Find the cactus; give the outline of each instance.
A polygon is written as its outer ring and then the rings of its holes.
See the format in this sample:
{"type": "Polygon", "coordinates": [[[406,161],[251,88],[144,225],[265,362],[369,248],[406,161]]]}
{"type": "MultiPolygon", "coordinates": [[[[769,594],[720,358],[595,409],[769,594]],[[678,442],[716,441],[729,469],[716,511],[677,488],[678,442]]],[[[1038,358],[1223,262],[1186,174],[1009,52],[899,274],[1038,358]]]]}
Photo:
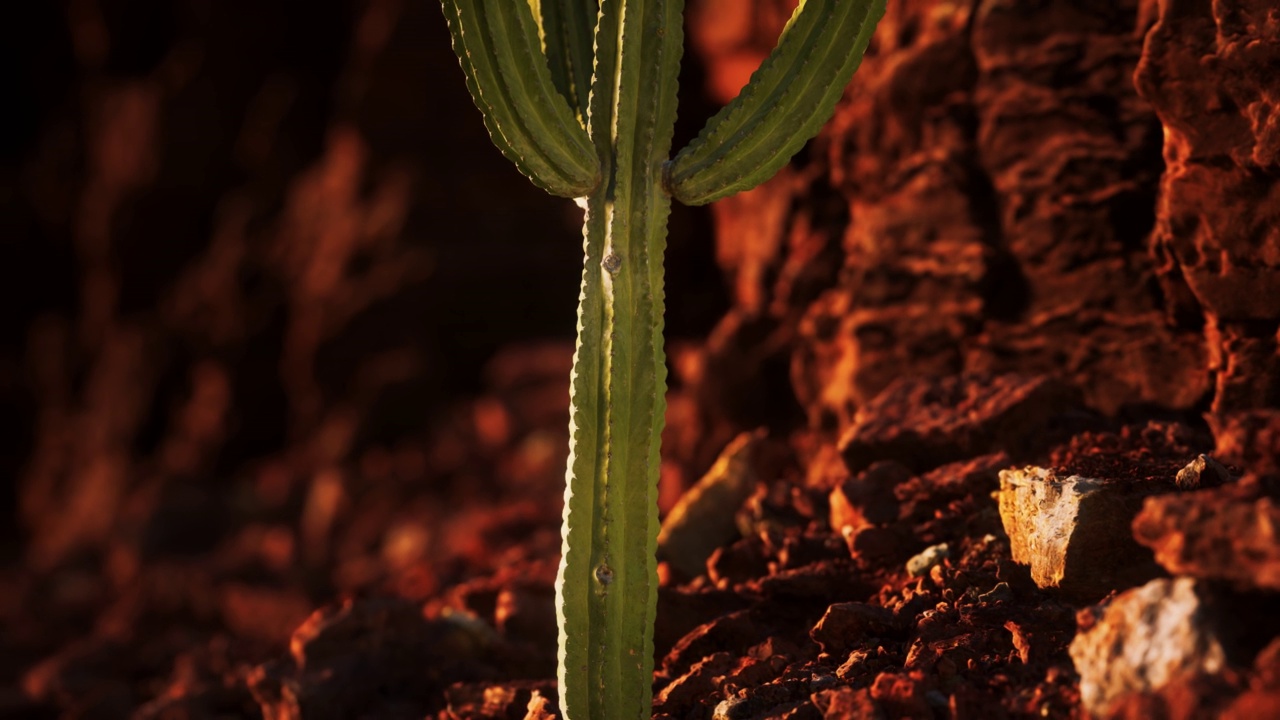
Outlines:
{"type": "Polygon", "coordinates": [[[683,0],[441,0],[470,90],[495,144],[532,181],[552,194],[576,198],[585,208],[583,270],[571,388],[571,439],[564,512],[562,557],[557,584],[560,702],[564,718],[604,720],[650,716],[657,581],[655,555],[658,524],[656,493],[666,374],[663,350],[663,257],[670,198],[697,205],[755,186],[775,173],[825,123],[860,61],[884,7],[884,0],[802,0],[773,51],[736,99],[715,116],[689,146],[669,160],[676,109],[677,78],[683,46],[683,0]]]}

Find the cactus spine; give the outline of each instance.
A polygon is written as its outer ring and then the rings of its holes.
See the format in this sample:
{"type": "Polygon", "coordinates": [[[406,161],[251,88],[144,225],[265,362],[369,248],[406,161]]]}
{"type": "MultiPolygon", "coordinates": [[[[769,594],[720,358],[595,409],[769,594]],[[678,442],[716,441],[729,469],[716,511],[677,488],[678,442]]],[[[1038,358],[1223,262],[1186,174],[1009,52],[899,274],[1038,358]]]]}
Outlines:
{"type": "Polygon", "coordinates": [[[576,720],[649,717],[656,590],[657,484],[666,374],[663,347],[663,257],[670,198],[696,205],[752,187],[775,173],[827,120],[867,46],[885,0],[802,0],[774,51],[738,97],[713,119],[690,146],[668,162],[676,111],[676,89],[683,42],[683,0],[441,0],[468,84],[496,146],[539,186],[557,195],[585,198],[584,263],[578,313],[578,336],[571,383],[571,440],[557,599],[560,647],[559,688],[562,716],[576,720]]]}

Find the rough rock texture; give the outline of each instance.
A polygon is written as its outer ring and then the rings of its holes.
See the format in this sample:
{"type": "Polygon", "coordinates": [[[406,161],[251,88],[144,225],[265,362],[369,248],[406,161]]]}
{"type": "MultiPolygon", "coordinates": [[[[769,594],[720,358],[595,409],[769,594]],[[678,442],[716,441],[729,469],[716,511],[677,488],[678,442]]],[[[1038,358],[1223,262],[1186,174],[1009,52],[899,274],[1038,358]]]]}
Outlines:
{"type": "Polygon", "coordinates": [[[1148,498],[1177,490],[1179,477],[1186,477],[1186,468],[1198,460],[1193,443],[1208,439],[1191,437],[1184,427],[1152,424],[1142,428],[1128,427],[1116,435],[1083,434],[1052,453],[1056,465],[1052,468],[1030,466],[1000,471],[999,507],[1003,526],[1009,537],[1014,561],[1029,565],[1032,577],[1041,588],[1057,588],[1080,597],[1099,598],[1111,591],[1139,585],[1160,573],[1149,551],[1135,542],[1130,526],[1144,503],[1161,502],[1164,498],[1148,498]]]}
{"type": "Polygon", "coordinates": [[[1068,649],[1080,679],[1081,700],[1086,709],[1098,716],[1113,718],[1162,717],[1226,717],[1249,708],[1262,709],[1274,704],[1275,639],[1280,623],[1268,609],[1274,606],[1274,595],[1233,592],[1217,584],[1185,577],[1157,580],[1122,593],[1098,607],[1087,609],[1078,615],[1079,631],[1068,649]]]}
{"type": "Polygon", "coordinates": [[[1009,536],[1013,561],[1029,566],[1032,578],[1041,588],[1057,588],[1076,595],[1099,597],[1116,588],[1135,585],[1154,577],[1156,571],[1149,554],[1133,542],[1129,526],[1146,492],[1117,487],[1105,480],[1072,475],[1063,477],[1045,468],[1027,467],[1023,469],[1002,471],[999,501],[1004,529],[1009,536]]]}
{"type": "MultiPolygon", "coordinates": [[[[12,69],[0,165],[0,432],[0,716],[43,718],[486,717],[553,717],[554,593],[580,212],[529,187],[490,145],[466,95],[434,5],[400,0],[73,1],[2,4],[0,54],[12,69]]],[[[1082,689],[1067,648],[1078,632],[1117,633],[1073,596],[1039,588],[1004,534],[996,500],[1000,470],[1030,465],[1136,487],[1160,486],[1131,529],[1194,594],[1207,613],[1240,621],[1215,631],[1226,661],[1176,682],[1117,695],[1115,718],[1259,718],[1280,715],[1274,503],[1280,500],[1280,367],[1277,292],[1277,17],[1271,0],[894,0],[832,124],[774,181],[701,212],[675,207],[667,259],[670,379],[659,505],[668,511],[736,436],[764,429],[747,499],[718,509],[723,541],[704,562],[662,564],[654,683],[658,718],[1080,718],[1082,689]],[[1235,482],[1207,470],[1176,476],[1202,453],[1224,463],[1235,482]]],[[[797,0],[689,0],[690,70],[681,79],[679,142],[738,88],[770,47],[797,0]]],[[[1128,522],[1107,529],[1131,551],[1128,522]]]]}
{"type": "Polygon", "coordinates": [[[1210,415],[1208,419],[1213,429],[1217,448],[1216,455],[1225,462],[1244,468],[1263,479],[1269,487],[1275,487],[1275,481],[1280,480],[1280,456],[1275,450],[1280,444],[1280,408],[1261,409],[1210,415]]]}
{"type": "Polygon", "coordinates": [[[1171,312],[1203,316],[1213,365],[1218,369],[1214,406],[1218,411],[1270,407],[1280,404],[1280,355],[1276,354],[1280,314],[1280,185],[1274,180],[1280,169],[1280,99],[1272,73],[1259,70],[1280,62],[1280,21],[1270,0],[1247,0],[1212,4],[1156,2],[1149,0],[1146,9],[1157,21],[1146,36],[1136,80],[1139,91],[1157,112],[1165,131],[1164,156],[1166,168],[1161,180],[1159,212],[1150,243],[1159,262],[1157,269],[1171,312]]]}
{"type": "Polygon", "coordinates": [[[1086,709],[1097,714],[1105,714],[1114,700],[1124,695],[1158,689],[1197,673],[1213,675],[1225,668],[1227,657],[1195,581],[1188,577],[1173,580],[1159,579],[1121,594],[1106,605],[1092,627],[1084,627],[1070,645],[1071,657],[1080,676],[1081,699],[1086,709]]]}
{"type": "Polygon", "coordinates": [[[487,646],[498,640],[491,629],[479,620],[449,617],[433,621],[424,618],[420,607],[408,602],[347,603],[318,611],[292,634],[289,658],[257,668],[246,678],[267,719],[284,720],[292,718],[346,718],[361,714],[369,707],[381,705],[386,716],[407,715],[414,708],[432,704],[452,681],[496,678],[510,673],[491,667],[494,659],[502,657],[487,646]]]}
{"type": "Polygon", "coordinates": [[[1261,494],[1256,482],[1242,482],[1240,486],[1229,486],[1192,493],[1164,495],[1148,498],[1133,523],[1134,538],[1154,552],[1156,560],[1170,573],[1211,580],[1228,581],[1241,588],[1280,592],[1280,509],[1275,498],[1261,494]]]}
{"type": "Polygon", "coordinates": [[[1108,412],[1135,402],[1186,408],[1202,399],[1209,387],[1202,335],[1166,321],[1162,298],[1146,280],[1154,277],[1145,240],[1155,218],[1161,135],[1158,120],[1134,88],[1131,75],[1139,59],[1137,2],[1065,2],[897,3],[890,9],[876,42],[889,61],[865,63],[820,150],[830,184],[847,201],[849,221],[843,241],[844,267],[839,283],[811,306],[800,328],[801,340],[794,373],[798,394],[814,420],[845,427],[860,407],[898,376],[980,371],[1053,372],[1077,382],[1090,404],[1108,412]]]}
{"type": "Polygon", "coordinates": [[[1200,454],[1177,473],[1174,480],[1179,489],[1192,490],[1219,486],[1232,481],[1233,477],[1228,469],[1216,460],[1205,454],[1200,454]]]}
{"type": "Polygon", "coordinates": [[[874,459],[891,459],[921,472],[953,461],[1000,449],[1017,458],[1044,450],[1063,434],[1063,426],[1081,411],[1076,389],[1044,377],[981,376],[923,377],[900,379],[857,410],[851,426],[839,442],[847,466],[855,472],[864,468],[874,459]]]}

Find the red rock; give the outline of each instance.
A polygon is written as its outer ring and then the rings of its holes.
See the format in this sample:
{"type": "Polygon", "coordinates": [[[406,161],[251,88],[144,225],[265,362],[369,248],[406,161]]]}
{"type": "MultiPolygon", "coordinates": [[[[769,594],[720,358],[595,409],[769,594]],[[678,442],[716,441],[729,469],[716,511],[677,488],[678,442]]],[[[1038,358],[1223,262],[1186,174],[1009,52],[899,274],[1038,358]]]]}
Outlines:
{"type": "Polygon", "coordinates": [[[658,665],[658,674],[672,679],[683,676],[697,663],[725,647],[737,647],[748,648],[758,642],[763,634],[761,625],[754,620],[749,610],[738,610],[718,617],[691,630],[675,644],[658,665]]]}
{"type": "Polygon", "coordinates": [[[954,502],[970,499],[986,501],[999,487],[998,472],[1014,464],[1003,451],[941,466],[923,475],[912,478],[895,488],[895,494],[901,506],[900,520],[915,525],[926,524],[943,516],[951,515],[947,508],[954,502]]]}
{"type": "Polygon", "coordinates": [[[1280,637],[1277,637],[1261,650],[1255,659],[1254,666],[1258,686],[1267,689],[1280,689],[1280,637]]]}
{"type": "Polygon", "coordinates": [[[870,639],[897,634],[899,628],[893,612],[885,608],[858,602],[844,602],[830,605],[818,623],[810,630],[810,637],[822,646],[823,651],[834,654],[843,652],[870,639]]]}
{"type": "Polygon", "coordinates": [[[1118,432],[1083,432],[1073,436],[1068,442],[1052,449],[1049,463],[1061,473],[1120,479],[1130,482],[1147,484],[1173,490],[1177,473],[1199,454],[1205,452],[1212,440],[1205,434],[1180,423],[1149,421],[1145,424],[1126,425],[1118,432]]]}
{"type": "Polygon", "coordinates": [[[1152,549],[1158,562],[1172,574],[1233,582],[1237,587],[1280,591],[1280,506],[1270,497],[1258,497],[1258,493],[1246,483],[1239,486],[1229,486],[1190,493],[1181,493],[1147,498],[1140,512],[1133,521],[1133,533],[1138,542],[1152,549]]]}
{"type": "Polygon", "coordinates": [[[725,589],[769,573],[769,561],[762,542],[758,535],[740,539],[729,545],[717,548],[707,560],[707,576],[715,586],[725,589]]]}
{"type": "Polygon", "coordinates": [[[1049,7],[1005,2],[975,13],[973,46],[979,73],[973,93],[979,119],[976,153],[993,186],[999,233],[1019,277],[993,272],[1007,304],[1021,303],[1021,316],[987,323],[983,346],[975,349],[971,369],[1059,372],[1081,386],[1090,405],[1111,414],[1127,403],[1150,401],[1186,408],[1199,401],[1208,386],[1200,337],[1169,327],[1156,296],[1136,283],[1126,283],[1127,268],[1147,266],[1146,248],[1134,239],[1145,235],[1150,219],[1133,214],[1134,207],[1151,207],[1161,168],[1149,160],[1161,142],[1149,107],[1136,95],[1131,78],[1141,50],[1132,42],[1136,1],[1102,4],[1056,3],[1049,7]],[[1060,92],[1068,76],[1071,92],[1060,92]]]}
{"type": "Polygon", "coordinates": [[[929,470],[943,464],[1003,449],[1013,456],[1024,456],[1035,448],[1045,448],[1054,440],[1053,424],[1079,406],[1078,393],[1069,386],[1047,377],[1029,378],[1007,375],[1003,376],[954,376],[943,379],[915,378],[899,380],[858,411],[852,426],[841,440],[841,451],[852,472],[862,470],[878,460],[895,460],[917,471],[929,470]]]}
{"type": "Polygon", "coordinates": [[[25,672],[21,682],[24,693],[30,699],[61,706],[74,716],[99,717],[128,716],[132,691],[127,683],[112,674],[109,669],[126,651],[119,643],[93,639],[86,639],[63,648],[60,652],[39,662],[25,672]]]}
{"type": "Polygon", "coordinates": [[[665,685],[654,697],[654,710],[679,716],[687,713],[702,699],[716,694],[727,674],[734,668],[736,659],[733,654],[726,652],[719,652],[708,656],[697,662],[685,673],[665,685]]]}
{"type": "Polygon", "coordinates": [[[843,687],[820,691],[812,696],[812,702],[823,714],[824,720],[887,720],[887,717],[871,697],[870,691],[865,688],[856,690],[848,687],[843,687]]]}
{"type": "Polygon", "coordinates": [[[1221,720],[1226,712],[1226,707],[1241,690],[1228,676],[1193,673],[1153,691],[1131,693],[1116,700],[1108,713],[1104,716],[1108,720],[1221,720]]]}
{"type": "Polygon", "coordinates": [[[1226,13],[1202,4],[1150,3],[1157,22],[1148,35],[1135,79],[1139,90],[1160,116],[1165,132],[1164,157],[1167,168],[1161,183],[1161,199],[1152,245],[1159,261],[1158,275],[1175,312],[1206,316],[1206,337],[1217,360],[1215,413],[1273,407],[1280,401],[1280,357],[1275,350],[1280,291],[1280,260],[1273,251],[1280,239],[1280,191],[1271,178],[1280,166],[1280,102],[1274,94],[1274,73],[1266,69],[1280,59],[1280,32],[1274,19],[1274,4],[1268,0],[1236,0],[1226,13]]]}
{"type": "Polygon", "coordinates": [[[871,696],[884,710],[887,716],[895,718],[908,718],[912,720],[931,720],[934,716],[925,697],[926,689],[919,673],[902,674],[886,672],[878,675],[873,682],[870,692],[871,696]]]}
{"type": "Polygon", "coordinates": [[[874,463],[855,477],[846,480],[831,491],[829,498],[829,519],[831,530],[843,536],[866,526],[887,523],[897,519],[898,505],[895,495],[895,487],[911,478],[910,470],[896,461],[874,463]]]}
{"type": "MultiPolygon", "coordinates": [[[[1178,264],[1178,274],[1208,313],[1225,320],[1280,320],[1280,308],[1273,300],[1280,295],[1275,272],[1279,261],[1267,253],[1280,239],[1280,215],[1274,200],[1277,189],[1265,174],[1280,166],[1280,101],[1274,97],[1274,77],[1264,69],[1280,60],[1280,30],[1274,20],[1274,4],[1266,0],[1238,0],[1229,13],[1213,13],[1208,6],[1161,3],[1135,78],[1139,90],[1152,105],[1165,126],[1163,199],[1157,225],[1156,248],[1178,264]]],[[[1166,283],[1173,283],[1174,268],[1168,266],[1162,274],[1166,283]]]]}
{"type": "MultiPolygon", "coordinates": [[[[1133,88],[1132,75],[1141,51],[1135,0],[1118,3],[1044,6],[1012,2],[984,8],[927,2],[904,5],[882,21],[876,52],[867,57],[828,132],[825,173],[847,201],[849,218],[842,274],[836,287],[808,309],[794,374],[800,398],[811,419],[845,429],[856,411],[896,378],[964,372],[1044,372],[1064,375],[1083,388],[1090,404],[1111,413],[1126,404],[1152,401],[1189,409],[1210,389],[1201,334],[1170,326],[1157,295],[1128,276],[1152,264],[1141,241],[1149,228],[1162,166],[1154,159],[1162,141],[1151,108],[1133,88]]],[[[806,220],[807,205],[796,212],[798,222],[806,220]]]]}
{"type": "Polygon", "coordinates": [[[711,589],[695,590],[663,587],[658,590],[658,606],[655,624],[654,641],[655,655],[661,657],[666,655],[678,641],[700,626],[727,614],[741,610],[749,605],[750,601],[735,593],[711,589]]]}
{"type": "MultiPolygon", "coordinates": [[[[1211,410],[1216,413],[1273,411],[1280,402],[1280,391],[1276,387],[1276,381],[1280,376],[1280,329],[1275,321],[1226,321],[1209,316],[1206,323],[1205,336],[1207,346],[1216,350],[1220,369],[1215,377],[1217,381],[1211,410]]],[[[1260,278],[1266,282],[1264,272],[1260,278]]],[[[1277,242],[1273,239],[1266,242],[1277,242]]]]}
{"type": "Polygon", "coordinates": [[[1224,710],[1221,715],[1221,720],[1257,720],[1263,718],[1275,718],[1280,717],[1280,690],[1250,690],[1241,695],[1224,710]]]}
{"type": "Polygon", "coordinates": [[[853,564],[848,561],[827,561],[798,568],[786,570],[761,578],[749,585],[766,598],[785,598],[794,600],[806,598],[842,598],[865,597],[871,594],[867,578],[856,572],[853,564]]]}
{"type": "Polygon", "coordinates": [[[892,565],[905,560],[910,554],[914,546],[913,541],[903,529],[890,526],[872,526],[849,532],[844,537],[851,555],[860,566],[871,567],[892,565]]]}
{"type": "Polygon", "coordinates": [[[783,541],[776,551],[777,565],[779,570],[793,569],[819,563],[844,559],[848,557],[848,549],[846,544],[840,537],[829,532],[824,528],[819,529],[811,527],[802,533],[789,532],[783,537],[783,541]]]}
{"type": "Polygon", "coordinates": [[[1023,664],[1030,664],[1032,657],[1032,650],[1033,646],[1029,634],[1023,625],[1013,620],[1009,620],[1004,626],[1011,634],[1012,642],[1023,664]]]}
{"type": "Polygon", "coordinates": [[[714,709],[711,716],[715,720],[745,720],[763,717],[796,720],[818,720],[823,716],[809,699],[808,682],[795,680],[780,680],[743,689],[718,704],[714,709]]]}
{"type": "Polygon", "coordinates": [[[1215,454],[1222,462],[1238,467],[1251,474],[1267,479],[1280,478],[1280,409],[1257,409],[1246,411],[1209,414],[1208,419],[1214,432],[1217,448],[1215,454]]]}
{"type": "Polygon", "coordinates": [[[509,639],[517,639],[537,645],[548,646],[556,643],[555,599],[553,586],[512,585],[500,591],[495,602],[494,619],[497,630],[509,639]]]}
{"type": "Polygon", "coordinates": [[[740,658],[724,679],[722,690],[730,696],[742,689],[753,688],[768,684],[779,677],[794,659],[793,655],[777,655],[761,653],[770,643],[765,643],[750,650],[747,655],[740,658]]]}
{"type": "Polygon", "coordinates": [[[222,586],[219,602],[225,624],[238,635],[273,642],[282,643],[288,639],[295,628],[312,613],[312,603],[301,590],[260,587],[242,583],[227,583],[222,586]]]}
{"type": "Polygon", "coordinates": [[[296,630],[290,642],[290,657],[253,669],[247,681],[266,718],[336,718],[357,715],[375,704],[398,712],[423,714],[434,709],[444,687],[464,678],[492,676],[503,655],[496,633],[477,619],[457,616],[435,620],[425,618],[419,605],[400,600],[351,600],[317,611],[296,630]]]}

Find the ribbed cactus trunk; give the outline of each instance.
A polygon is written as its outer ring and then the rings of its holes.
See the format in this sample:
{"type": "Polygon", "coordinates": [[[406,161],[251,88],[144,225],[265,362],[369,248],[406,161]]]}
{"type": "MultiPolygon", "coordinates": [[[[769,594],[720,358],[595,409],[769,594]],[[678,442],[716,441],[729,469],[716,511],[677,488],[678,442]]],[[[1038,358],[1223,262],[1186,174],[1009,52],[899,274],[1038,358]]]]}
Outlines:
{"type": "Polygon", "coordinates": [[[605,0],[597,29],[595,77],[591,91],[588,132],[601,157],[602,183],[586,198],[585,255],[571,391],[571,446],[566,493],[563,553],[557,587],[560,636],[560,691],[564,710],[590,718],[648,717],[651,697],[653,630],[657,584],[655,557],[658,522],[656,498],[660,437],[665,407],[665,365],[663,347],[663,257],[670,200],[662,185],[662,168],[669,154],[676,109],[676,79],[682,47],[682,0],[605,0]],[[586,618],[586,628],[574,618],[586,618]]]}
{"type": "Polygon", "coordinates": [[[683,37],[683,0],[442,0],[468,85],[497,147],[537,184],[555,195],[578,198],[585,206],[585,260],[578,311],[578,335],[571,386],[571,440],[563,529],[563,552],[557,585],[561,713],[572,720],[617,720],[650,716],[656,592],[657,490],[660,436],[664,421],[663,258],[670,199],[699,205],[754,186],[774,174],[829,117],[869,41],[885,0],[803,0],[775,49],[737,99],[711,119],[698,138],[669,162],[683,37]]]}

